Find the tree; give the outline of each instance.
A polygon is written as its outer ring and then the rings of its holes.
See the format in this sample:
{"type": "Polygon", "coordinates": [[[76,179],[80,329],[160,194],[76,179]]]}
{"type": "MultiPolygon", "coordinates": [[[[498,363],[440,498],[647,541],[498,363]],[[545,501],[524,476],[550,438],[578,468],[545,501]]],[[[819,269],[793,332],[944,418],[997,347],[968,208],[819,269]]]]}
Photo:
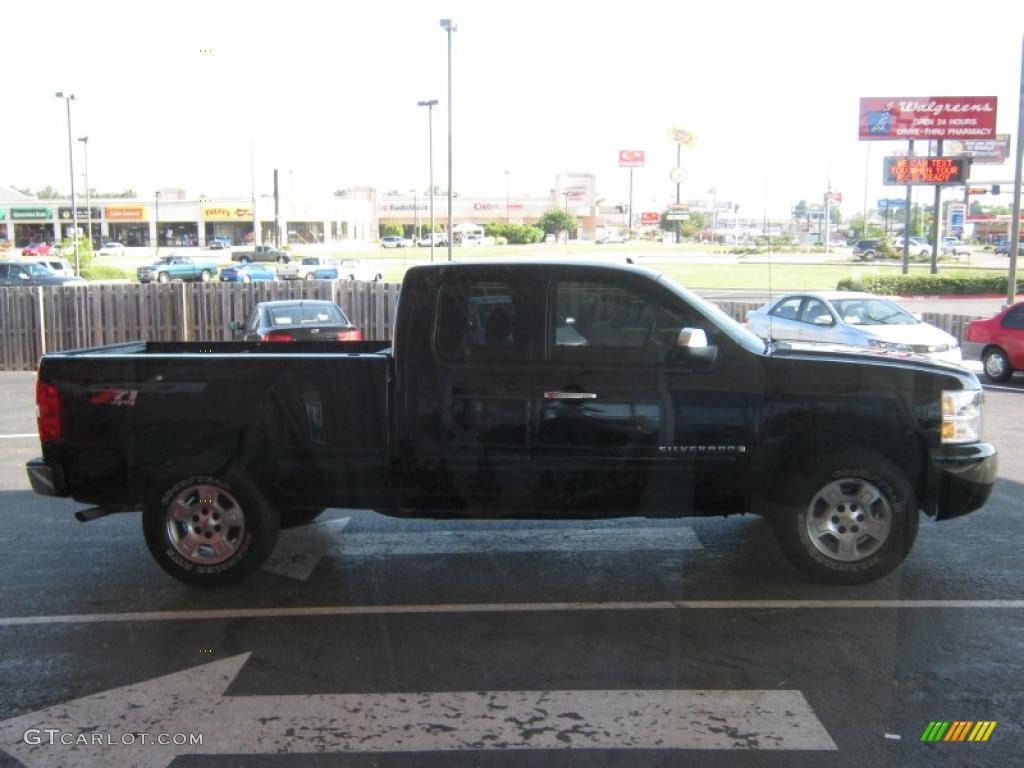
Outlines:
{"type": "Polygon", "coordinates": [[[41,200],[46,199],[56,199],[62,196],[61,194],[51,186],[48,185],[37,193],[37,197],[41,200]]]}
{"type": "Polygon", "coordinates": [[[830,224],[836,226],[841,225],[841,214],[840,207],[835,204],[830,204],[830,224]]]}
{"type": "Polygon", "coordinates": [[[799,220],[806,217],[808,213],[808,206],[805,200],[800,200],[793,208],[793,219],[799,220]]]}
{"type": "Polygon", "coordinates": [[[576,215],[567,212],[560,208],[552,208],[544,212],[537,225],[547,234],[556,234],[560,232],[569,232],[574,230],[578,227],[576,215]]]}
{"type": "Polygon", "coordinates": [[[349,193],[348,189],[338,189],[333,192],[335,197],[348,197],[349,193]]]}
{"type": "Polygon", "coordinates": [[[970,202],[969,215],[976,216],[983,215],[984,212],[981,203],[976,200],[970,202]]]}
{"type": "Polygon", "coordinates": [[[393,223],[383,224],[381,228],[381,237],[394,236],[402,237],[404,234],[404,229],[401,224],[393,223]]]}

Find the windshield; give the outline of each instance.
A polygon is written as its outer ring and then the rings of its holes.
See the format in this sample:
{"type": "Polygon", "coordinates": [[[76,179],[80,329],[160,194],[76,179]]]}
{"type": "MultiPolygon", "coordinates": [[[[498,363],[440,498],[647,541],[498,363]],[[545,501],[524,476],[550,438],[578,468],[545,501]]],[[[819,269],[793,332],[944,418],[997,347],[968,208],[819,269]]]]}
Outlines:
{"type": "Polygon", "coordinates": [[[347,319],[339,308],[332,304],[314,304],[294,305],[276,308],[272,308],[269,313],[274,326],[306,325],[322,323],[341,324],[347,324],[347,319]]]}
{"type": "Polygon", "coordinates": [[[895,303],[881,299],[840,299],[832,301],[833,306],[845,323],[859,325],[913,325],[920,322],[911,314],[895,303]]]}
{"type": "Polygon", "coordinates": [[[28,272],[29,275],[34,276],[38,276],[40,277],[53,275],[54,273],[50,268],[39,263],[29,263],[23,265],[23,269],[28,272]]]}

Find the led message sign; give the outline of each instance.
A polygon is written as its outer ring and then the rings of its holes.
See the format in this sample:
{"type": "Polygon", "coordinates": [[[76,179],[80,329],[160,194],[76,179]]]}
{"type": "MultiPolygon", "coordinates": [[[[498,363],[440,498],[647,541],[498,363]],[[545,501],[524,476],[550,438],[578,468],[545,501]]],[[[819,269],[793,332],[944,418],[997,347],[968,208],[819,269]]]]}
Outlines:
{"type": "Polygon", "coordinates": [[[886,157],[884,160],[883,183],[889,185],[949,185],[964,184],[969,174],[970,160],[964,157],[886,157]]]}

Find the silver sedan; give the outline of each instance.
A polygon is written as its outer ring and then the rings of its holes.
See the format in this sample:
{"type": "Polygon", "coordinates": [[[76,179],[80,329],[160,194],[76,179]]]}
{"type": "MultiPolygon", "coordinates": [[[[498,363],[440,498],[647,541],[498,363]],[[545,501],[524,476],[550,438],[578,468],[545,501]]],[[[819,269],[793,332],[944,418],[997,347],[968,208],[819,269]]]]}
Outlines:
{"type": "Polygon", "coordinates": [[[832,292],[794,292],[779,296],[760,308],[748,313],[747,326],[761,338],[782,341],[833,343],[902,354],[918,354],[958,365],[963,357],[957,339],[939,328],[922,321],[888,298],[862,293],[836,291],[832,292]]]}

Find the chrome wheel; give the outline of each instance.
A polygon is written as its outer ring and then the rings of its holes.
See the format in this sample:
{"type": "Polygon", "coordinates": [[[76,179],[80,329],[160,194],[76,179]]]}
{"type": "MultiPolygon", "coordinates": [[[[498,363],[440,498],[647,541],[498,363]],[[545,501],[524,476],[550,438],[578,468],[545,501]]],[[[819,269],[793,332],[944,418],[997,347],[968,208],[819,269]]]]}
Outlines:
{"type": "Polygon", "coordinates": [[[986,377],[993,381],[1004,381],[1008,379],[1013,372],[1010,368],[1008,359],[1004,353],[998,349],[992,349],[985,353],[983,363],[983,369],[986,377]]]}
{"type": "Polygon", "coordinates": [[[816,550],[830,559],[843,562],[856,562],[870,557],[882,547],[890,535],[893,522],[893,510],[889,499],[876,485],[862,478],[850,477],[830,482],[819,490],[809,503],[804,521],[806,535],[816,550]]]}
{"type": "Polygon", "coordinates": [[[188,561],[197,565],[217,565],[231,558],[240,547],[245,535],[245,513],[235,496],[223,488],[207,484],[196,484],[184,487],[171,499],[166,509],[166,532],[168,540],[176,552],[188,561]]]}

